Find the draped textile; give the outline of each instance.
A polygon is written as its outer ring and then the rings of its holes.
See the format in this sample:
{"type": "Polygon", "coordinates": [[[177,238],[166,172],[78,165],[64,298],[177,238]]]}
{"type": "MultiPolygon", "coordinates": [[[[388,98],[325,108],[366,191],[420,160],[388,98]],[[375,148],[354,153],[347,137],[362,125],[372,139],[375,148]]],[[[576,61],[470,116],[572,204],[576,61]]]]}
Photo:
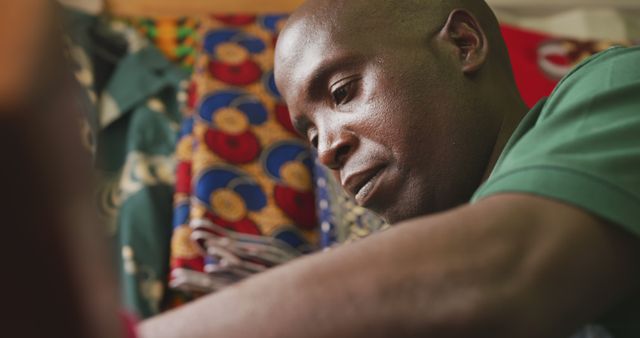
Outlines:
{"type": "Polygon", "coordinates": [[[187,74],[174,65],[157,49],[122,21],[94,16],[67,10],[65,17],[69,39],[69,55],[76,65],[75,77],[85,90],[86,119],[81,125],[84,145],[93,153],[96,176],[96,202],[108,235],[112,239],[114,260],[117,266],[123,306],[144,318],[159,313],[166,290],[171,230],[171,211],[175,161],[173,155],[180,118],[177,97],[181,81],[187,78],[187,74]]]}
{"type": "Polygon", "coordinates": [[[195,64],[193,77],[188,89],[189,94],[176,154],[178,161],[174,202],[174,229],[172,242],[171,279],[173,288],[194,292],[211,292],[247,276],[317,248],[318,237],[312,169],[313,160],[307,145],[296,136],[289,120],[288,112],[275,86],[273,75],[273,54],[278,31],[286,19],[286,15],[245,16],[212,16],[202,22],[200,54],[195,64]],[[218,240],[222,237],[234,243],[223,248],[218,240]]]}

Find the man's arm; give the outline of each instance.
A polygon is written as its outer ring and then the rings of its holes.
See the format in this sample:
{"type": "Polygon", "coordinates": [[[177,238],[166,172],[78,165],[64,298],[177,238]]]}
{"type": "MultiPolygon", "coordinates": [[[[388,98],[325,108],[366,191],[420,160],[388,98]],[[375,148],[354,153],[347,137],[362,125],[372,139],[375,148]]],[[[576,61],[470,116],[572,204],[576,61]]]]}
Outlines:
{"type": "Polygon", "coordinates": [[[444,213],[407,222],[350,246],[311,256],[272,270],[177,310],[144,322],[140,327],[142,337],[279,337],[479,337],[567,337],[579,326],[602,315],[636,290],[640,277],[640,268],[636,263],[640,253],[639,241],[621,230],[578,209],[545,199],[524,195],[508,194],[493,197],[444,213]]]}

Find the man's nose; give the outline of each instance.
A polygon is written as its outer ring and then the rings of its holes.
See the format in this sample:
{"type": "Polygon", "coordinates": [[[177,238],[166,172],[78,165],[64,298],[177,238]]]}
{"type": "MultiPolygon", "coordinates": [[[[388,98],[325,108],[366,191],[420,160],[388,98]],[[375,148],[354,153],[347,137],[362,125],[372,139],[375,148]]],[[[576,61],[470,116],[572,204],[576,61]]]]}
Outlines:
{"type": "Polygon", "coordinates": [[[329,168],[333,170],[338,170],[342,168],[348,159],[356,149],[358,145],[358,139],[356,135],[349,131],[342,131],[332,137],[330,136],[319,139],[318,150],[318,156],[321,163],[329,168]]]}

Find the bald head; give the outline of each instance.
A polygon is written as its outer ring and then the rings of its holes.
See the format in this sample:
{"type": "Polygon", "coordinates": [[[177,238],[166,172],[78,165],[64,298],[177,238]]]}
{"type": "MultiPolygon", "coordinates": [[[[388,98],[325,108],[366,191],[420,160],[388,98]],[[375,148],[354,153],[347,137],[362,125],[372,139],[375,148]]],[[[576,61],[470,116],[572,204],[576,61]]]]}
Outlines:
{"type": "Polygon", "coordinates": [[[294,25],[301,20],[331,27],[344,26],[373,28],[385,24],[394,24],[386,28],[413,28],[435,26],[444,23],[448,15],[455,9],[466,9],[475,15],[479,21],[488,26],[497,24],[492,12],[483,0],[405,0],[401,1],[387,0],[308,0],[290,17],[289,24],[294,25]]]}
{"type": "Polygon", "coordinates": [[[345,189],[362,205],[380,213],[392,222],[448,208],[466,202],[481,181],[490,164],[497,137],[506,115],[521,102],[512,77],[506,49],[495,17],[483,0],[309,0],[292,16],[280,36],[276,50],[276,83],[289,107],[294,127],[317,148],[321,162],[333,170],[345,189]]]}
{"type": "Polygon", "coordinates": [[[428,38],[441,30],[454,10],[463,9],[473,15],[480,25],[490,45],[490,60],[495,59],[501,63],[501,68],[509,72],[508,56],[500,32],[497,19],[484,0],[405,0],[401,1],[387,0],[308,0],[290,17],[282,34],[277,50],[277,56],[283,61],[288,57],[297,57],[300,46],[320,42],[319,35],[330,34],[331,43],[348,43],[352,40],[369,39],[379,44],[390,39],[406,40],[412,38],[422,39],[426,43],[428,38]]]}

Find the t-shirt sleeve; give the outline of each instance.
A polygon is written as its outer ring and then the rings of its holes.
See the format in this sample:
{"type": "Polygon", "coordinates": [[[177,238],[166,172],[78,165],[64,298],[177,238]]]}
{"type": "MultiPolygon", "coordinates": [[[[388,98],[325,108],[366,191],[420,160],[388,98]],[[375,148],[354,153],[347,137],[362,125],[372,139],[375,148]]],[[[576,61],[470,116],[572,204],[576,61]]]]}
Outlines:
{"type": "Polygon", "coordinates": [[[640,236],[640,48],[615,48],[596,56],[581,65],[563,80],[545,103],[535,124],[505,152],[488,181],[475,193],[474,200],[500,193],[511,192],[529,193],[569,203],[619,225],[640,236]]]}

